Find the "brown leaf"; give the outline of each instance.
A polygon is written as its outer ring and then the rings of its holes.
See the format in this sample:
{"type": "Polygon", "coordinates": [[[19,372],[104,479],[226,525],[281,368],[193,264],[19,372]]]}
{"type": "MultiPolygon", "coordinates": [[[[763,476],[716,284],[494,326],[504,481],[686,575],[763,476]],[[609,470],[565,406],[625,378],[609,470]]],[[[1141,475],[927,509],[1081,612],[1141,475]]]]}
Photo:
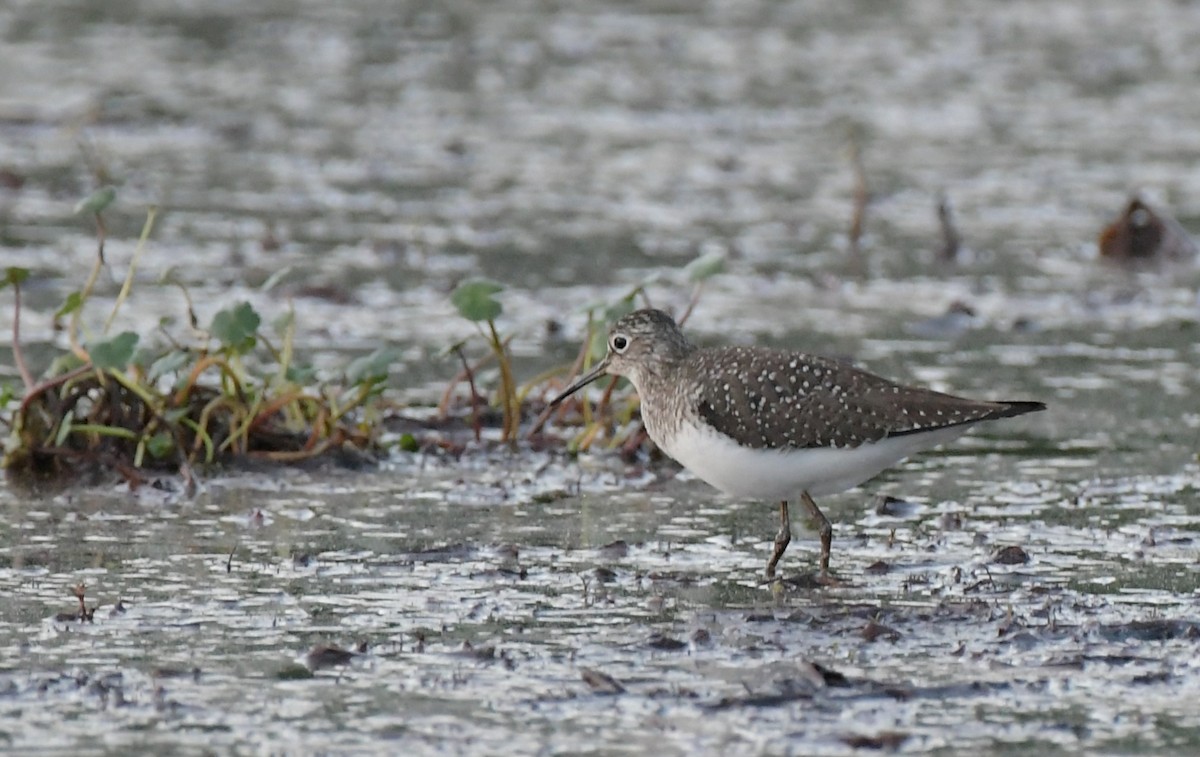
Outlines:
{"type": "Polygon", "coordinates": [[[876,622],[875,620],[870,620],[860,633],[867,642],[872,643],[882,637],[889,641],[895,642],[900,639],[901,635],[899,632],[892,628],[876,622]]]}
{"type": "Polygon", "coordinates": [[[1008,565],[1025,564],[1029,562],[1029,556],[1020,546],[1012,545],[1000,549],[996,552],[993,558],[993,562],[1008,565]]]}
{"type": "Polygon", "coordinates": [[[1147,260],[1158,258],[1178,260],[1192,258],[1198,253],[1196,244],[1179,224],[1168,215],[1156,211],[1139,198],[1135,197],[1130,199],[1123,211],[1102,230],[1098,242],[1100,255],[1105,258],[1124,261],[1147,260]]]}
{"type": "Polygon", "coordinates": [[[580,668],[581,679],[589,686],[593,692],[606,695],[613,695],[625,693],[626,689],[623,685],[610,675],[594,669],[586,668],[580,668]]]}
{"type": "Polygon", "coordinates": [[[869,575],[882,575],[888,573],[891,569],[890,565],[881,559],[864,568],[864,572],[869,575]]]}
{"type": "Polygon", "coordinates": [[[653,649],[664,651],[678,651],[684,649],[688,646],[686,642],[659,634],[654,634],[649,640],[648,645],[653,649]]]}
{"type": "Polygon", "coordinates": [[[899,749],[908,738],[908,734],[896,731],[885,731],[873,736],[861,735],[850,735],[842,736],[841,740],[850,747],[856,749],[870,749],[895,751],[899,749]]]}
{"type": "Polygon", "coordinates": [[[357,654],[333,645],[315,645],[308,653],[305,659],[306,665],[309,669],[314,671],[326,668],[348,664],[357,654]]]}

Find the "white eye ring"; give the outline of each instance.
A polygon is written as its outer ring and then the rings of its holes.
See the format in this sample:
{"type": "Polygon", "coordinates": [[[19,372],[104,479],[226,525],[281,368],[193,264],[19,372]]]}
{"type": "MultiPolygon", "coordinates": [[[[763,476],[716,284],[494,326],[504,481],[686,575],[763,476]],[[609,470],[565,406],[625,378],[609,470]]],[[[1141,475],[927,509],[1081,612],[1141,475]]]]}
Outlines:
{"type": "Polygon", "coordinates": [[[628,349],[629,343],[628,337],[623,334],[619,333],[612,336],[610,343],[612,350],[619,354],[623,353],[628,349]]]}

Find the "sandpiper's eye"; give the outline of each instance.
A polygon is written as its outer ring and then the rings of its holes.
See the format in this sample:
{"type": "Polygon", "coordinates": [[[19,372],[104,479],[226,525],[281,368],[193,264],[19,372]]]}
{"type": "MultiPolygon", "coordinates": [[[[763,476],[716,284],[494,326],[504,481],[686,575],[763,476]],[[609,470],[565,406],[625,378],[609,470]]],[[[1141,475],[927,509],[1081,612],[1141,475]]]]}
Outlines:
{"type": "Polygon", "coordinates": [[[618,353],[623,353],[627,348],[629,344],[628,338],[622,334],[616,334],[611,339],[611,346],[614,351],[618,353]]]}

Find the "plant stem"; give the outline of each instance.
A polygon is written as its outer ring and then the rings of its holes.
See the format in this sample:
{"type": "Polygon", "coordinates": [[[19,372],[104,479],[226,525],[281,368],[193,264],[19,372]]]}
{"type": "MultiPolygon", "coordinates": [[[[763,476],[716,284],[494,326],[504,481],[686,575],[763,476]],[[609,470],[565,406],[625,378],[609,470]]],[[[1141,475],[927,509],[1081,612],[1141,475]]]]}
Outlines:
{"type": "Polygon", "coordinates": [[[78,330],[82,311],[96,283],[101,269],[105,262],[104,257],[104,251],[106,236],[106,229],[100,213],[96,213],[98,249],[97,257],[81,292],[79,305],[72,314],[68,332],[68,336],[72,351],[84,362],[90,362],[90,357],[79,343],[78,330]]]}
{"type": "Polygon", "coordinates": [[[112,310],[105,323],[103,333],[107,334],[121,306],[127,298],[131,290],[137,263],[153,226],[157,212],[157,207],[151,206],[148,211],[141,235],[132,256],[127,274],[112,310]]]}
{"type": "MultiPolygon", "coordinates": [[[[455,389],[459,383],[466,380],[468,371],[460,370],[450,381],[443,392],[437,408],[439,421],[445,421],[448,416],[450,403],[455,389]]],[[[471,366],[470,373],[477,373],[492,360],[496,359],[497,353],[493,350],[483,356],[471,366]]],[[[506,346],[513,340],[513,334],[503,340],[502,344],[506,346]]],[[[485,337],[490,343],[490,337],[485,337]]]]}
{"type": "Polygon", "coordinates": [[[14,296],[13,341],[12,348],[13,356],[27,393],[32,390],[34,383],[24,357],[20,342],[20,331],[21,291],[19,281],[13,280],[14,296]]]}
{"type": "Polygon", "coordinates": [[[515,385],[511,371],[511,367],[507,352],[495,327],[494,321],[489,319],[488,323],[493,349],[496,353],[501,376],[501,387],[504,416],[502,439],[514,445],[520,428],[519,408],[515,394],[515,385]]]}
{"type": "Polygon", "coordinates": [[[703,281],[696,283],[694,287],[688,303],[684,312],[677,321],[678,325],[682,327],[686,322],[692,313],[698,301],[703,290],[703,281]]]}
{"type": "Polygon", "coordinates": [[[850,136],[850,154],[855,181],[853,196],[853,211],[848,235],[850,258],[850,262],[855,275],[862,276],[865,272],[865,262],[862,255],[861,242],[865,224],[865,218],[870,198],[870,194],[860,146],[854,134],[850,136]]]}
{"type": "Polygon", "coordinates": [[[467,379],[471,395],[472,424],[476,443],[479,443],[481,439],[481,423],[478,410],[478,394],[475,383],[473,373],[460,346],[456,346],[454,351],[459,357],[463,365],[463,369],[467,379]]]}

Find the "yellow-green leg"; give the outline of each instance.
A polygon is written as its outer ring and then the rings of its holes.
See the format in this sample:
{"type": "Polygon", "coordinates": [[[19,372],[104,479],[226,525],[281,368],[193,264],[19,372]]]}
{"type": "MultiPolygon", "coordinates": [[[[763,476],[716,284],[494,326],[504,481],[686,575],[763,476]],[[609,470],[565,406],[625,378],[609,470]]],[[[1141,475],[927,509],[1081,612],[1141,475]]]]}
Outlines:
{"type": "Polygon", "coordinates": [[[776,536],[772,555],[768,562],[765,573],[766,578],[769,582],[774,579],[777,565],[787,548],[791,540],[790,521],[788,504],[786,500],[780,502],[780,528],[776,536]]]}
{"type": "Polygon", "coordinates": [[[809,516],[817,523],[821,546],[819,562],[820,579],[826,581],[829,577],[829,565],[832,537],[832,527],[828,519],[821,511],[808,493],[804,491],[801,496],[801,500],[809,516]]]}

